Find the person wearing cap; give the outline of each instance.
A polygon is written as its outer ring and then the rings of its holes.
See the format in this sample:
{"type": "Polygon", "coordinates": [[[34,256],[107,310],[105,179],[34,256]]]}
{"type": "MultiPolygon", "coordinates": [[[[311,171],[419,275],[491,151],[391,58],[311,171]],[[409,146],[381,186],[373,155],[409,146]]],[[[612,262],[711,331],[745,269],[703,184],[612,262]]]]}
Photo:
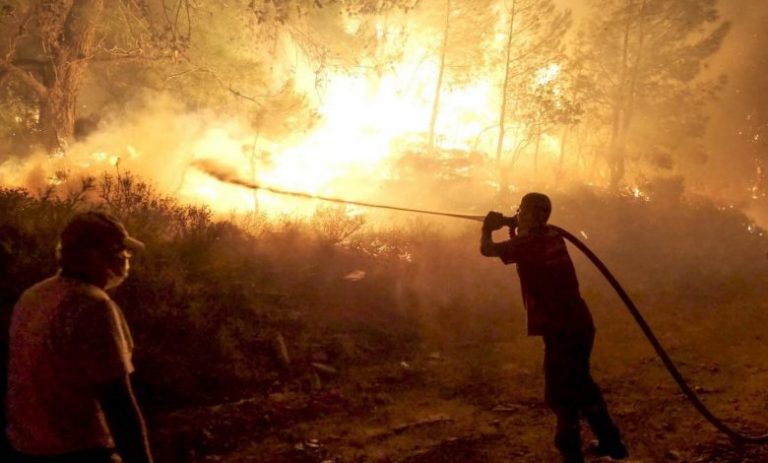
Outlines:
{"type": "Polygon", "coordinates": [[[489,212],[483,223],[480,253],[487,257],[499,257],[504,264],[516,264],[527,316],[528,334],[532,336],[542,336],[544,341],[545,400],[549,408],[555,413],[557,420],[555,443],[564,463],[580,463],[584,461],[581,446],[579,415],[585,417],[598,440],[593,453],[613,459],[625,459],[628,455],[617,427],[611,418],[601,392],[590,375],[590,357],[595,335],[595,330],[590,311],[580,295],[577,277],[563,237],[555,228],[547,225],[551,210],[551,201],[545,194],[531,192],[523,197],[516,216],[508,218],[497,212],[489,212]],[[510,239],[502,242],[493,242],[492,232],[504,226],[509,226],[510,239]]]}
{"type": "Polygon", "coordinates": [[[115,461],[117,453],[124,463],[152,463],[144,421],[132,390],[130,379],[133,368],[131,357],[133,342],[122,311],[106,292],[122,283],[128,275],[131,254],[144,249],[143,243],[132,237],[118,219],[104,212],[93,211],[75,215],[61,233],[58,251],[59,273],[25,290],[13,310],[10,329],[6,434],[19,462],[97,463],[115,461]]]}

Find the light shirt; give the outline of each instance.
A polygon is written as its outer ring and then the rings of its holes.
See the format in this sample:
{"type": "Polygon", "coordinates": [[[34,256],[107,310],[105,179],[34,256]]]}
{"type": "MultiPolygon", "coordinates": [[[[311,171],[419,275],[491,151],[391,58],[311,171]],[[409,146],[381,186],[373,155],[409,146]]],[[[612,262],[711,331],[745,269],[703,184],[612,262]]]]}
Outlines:
{"type": "Polygon", "coordinates": [[[7,433],[10,443],[17,451],[30,455],[53,455],[115,446],[98,398],[97,385],[121,378],[133,371],[131,356],[133,342],[127,325],[120,309],[101,288],[70,278],[54,276],[39,283],[25,291],[13,310],[10,330],[8,388],[6,401],[7,419],[7,433]]]}

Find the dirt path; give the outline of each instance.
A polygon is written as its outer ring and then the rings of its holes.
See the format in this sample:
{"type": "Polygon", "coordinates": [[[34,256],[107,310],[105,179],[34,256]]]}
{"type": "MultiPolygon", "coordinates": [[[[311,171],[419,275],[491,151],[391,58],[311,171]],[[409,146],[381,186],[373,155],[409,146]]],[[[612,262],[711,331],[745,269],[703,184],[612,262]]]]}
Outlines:
{"type": "MultiPolygon", "coordinates": [[[[423,358],[401,363],[348,371],[316,392],[278,392],[262,398],[167,417],[162,426],[172,428],[181,422],[192,423],[181,440],[176,436],[176,453],[186,453],[179,461],[203,461],[276,463],[385,462],[411,463],[450,462],[559,462],[551,443],[554,419],[540,399],[542,384],[536,357],[522,363],[503,363],[486,372],[467,362],[475,353],[464,358],[423,358]]],[[[740,447],[723,438],[697,415],[652,357],[645,357],[606,373],[598,368],[596,376],[604,390],[616,420],[624,432],[634,462],[676,462],[751,463],[768,462],[768,447],[740,447]]],[[[758,427],[766,421],[765,403],[760,403],[760,392],[768,382],[768,371],[742,364],[726,369],[704,364],[683,366],[688,375],[708,385],[697,389],[718,413],[737,418],[736,425],[758,427]],[[735,377],[750,378],[738,389],[726,385],[735,377]]],[[[501,359],[520,346],[500,346],[501,359]]],[[[585,443],[593,438],[585,426],[583,433],[585,443]]]]}

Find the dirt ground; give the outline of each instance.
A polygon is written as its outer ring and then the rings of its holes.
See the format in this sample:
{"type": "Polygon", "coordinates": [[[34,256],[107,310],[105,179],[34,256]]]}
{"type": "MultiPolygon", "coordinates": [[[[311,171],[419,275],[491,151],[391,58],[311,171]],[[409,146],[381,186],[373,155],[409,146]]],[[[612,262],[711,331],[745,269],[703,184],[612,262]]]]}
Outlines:
{"type": "MultiPolygon", "coordinates": [[[[542,402],[541,339],[519,336],[512,340],[468,343],[441,350],[423,349],[409,357],[366,366],[321,368],[306,377],[306,386],[277,385],[272,393],[211,407],[181,410],[154,417],[151,422],[162,461],[278,462],[427,462],[559,462],[552,444],[554,418],[542,402]]],[[[615,308],[595,308],[598,336],[593,359],[593,372],[624,435],[633,462],[768,462],[768,446],[742,446],[728,440],[702,419],[680,393],[626,313],[609,312],[615,308]]],[[[734,304],[706,309],[709,317],[693,320],[682,311],[665,311],[649,320],[692,385],[715,412],[740,429],[757,433],[768,429],[768,345],[761,332],[768,317],[758,310],[734,304]]],[[[593,438],[585,425],[583,432],[585,446],[593,438]]]]}

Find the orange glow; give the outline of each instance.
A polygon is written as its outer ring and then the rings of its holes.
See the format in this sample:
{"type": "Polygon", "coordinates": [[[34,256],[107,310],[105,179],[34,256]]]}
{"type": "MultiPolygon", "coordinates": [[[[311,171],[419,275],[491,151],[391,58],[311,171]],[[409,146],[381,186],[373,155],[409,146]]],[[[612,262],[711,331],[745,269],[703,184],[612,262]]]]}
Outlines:
{"type": "MultiPolygon", "coordinates": [[[[153,183],[162,192],[176,195],[181,201],[206,204],[218,213],[258,211],[268,214],[310,215],[317,205],[312,201],[282,197],[266,192],[256,192],[222,183],[190,167],[195,159],[212,159],[232,167],[240,178],[280,189],[361,200],[372,199],[380,183],[388,174],[383,165],[406,150],[425,151],[440,63],[434,51],[418,44],[407,49],[401,60],[385,71],[324,71],[322,90],[316,88],[316,65],[306,56],[294,63],[295,91],[317,98],[313,102],[320,119],[306,133],[292,133],[284,139],[271,139],[260,135],[244,121],[199,114],[184,114],[173,101],[157,101],[156,113],[118,121],[81,143],[70,146],[65,157],[36,156],[18,165],[0,165],[0,181],[7,185],[41,185],[42,180],[30,181],[30,173],[37,168],[45,172],[49,184],[61,181],[60,172],[72,178],[82,174],[97,176],[132,172],[153,183]]],[[[442,87],[434,142],[438,148],[495,153],[500,101],[501,76],[486,70],[486,74],[462,84],[446,83],[442,87]]],[[[561,67],[553,62],[527,76],[528,85],[547,85],[557,79],[561,67]]],[[[544,133],[541,140],[542,153],[556,153],[558,141],[544,133]]],[[[507,130],[504,147],[514,149],[523,131],[507,130]]],[[[288,45],[286,54],[299,53],[298,47],[288,45]]],[[[351,19],[347,29],[354,31],[356,26],[351,19]]]]}
{"type": "MultiPolygon", "coordinates": [[[[210,131],[198,140],[194,149],[195,158],[214,158],[235,168],[240,177],[265,185],[319,195],[333,195],[360,199],[373,189],[384,173],[381,165],[396,153],[394,147],[398,141],[416,138],[424,140],[430,117],[435,82],[438,70],[436,63],[405,62],[394,73],[375,78],[364,75],[330,75],[320,109],[321,121],[301,142],[292,144],[275,141],[260,141],[256,148],[270,153],[270,163],[256,166],[255,173],[247,156],[242,154],[242,147],[253,139],[253,135],[239,137],[220,130],[210,131]]],[[[437,139],[442,148],[471,149],[477,135],[493,123],[498,89],[489,81],[480,81],[470,85],[445,91],[441,98],[437,139]]],[[[181,196],[202,200],[217,210],[247,210],[257,206],[253,193],[222,184],[198,172],[189,172],[180,191],[181,196]]],[[[267,212],[282,213],[311,212],[315,206],[298,200],[276,197],[270,193],[258,192],[256,196],[259,208],[267,212]]],[[[487,149],[492,146],[488,138],[487,149]]]]}

